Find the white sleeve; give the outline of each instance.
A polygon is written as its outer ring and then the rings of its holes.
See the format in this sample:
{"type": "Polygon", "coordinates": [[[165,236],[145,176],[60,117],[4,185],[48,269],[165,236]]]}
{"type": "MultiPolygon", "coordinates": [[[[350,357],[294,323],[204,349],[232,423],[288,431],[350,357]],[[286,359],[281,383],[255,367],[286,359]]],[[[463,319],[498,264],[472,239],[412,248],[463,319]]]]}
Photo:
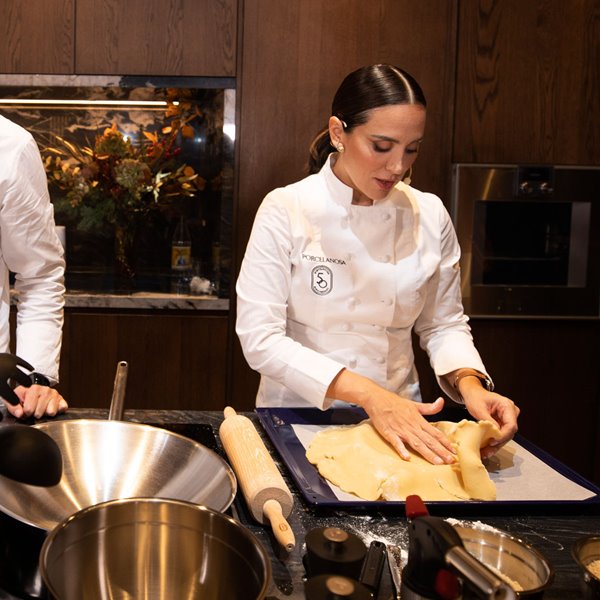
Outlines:
{"type": "Polygon", "coordinates": [[[2,255],[7,266],[15,275],[15,289],[18,293],[16,353],[53,382],[57,382],[62,336],[64,297],[64,262],[62,246],[56,234],[53,209],[48,193],[46,175],[36,143],[31,137],[18,154],[9,178],[0,208],[0,235],[2,255]]]}
{"type": "Polygon", "coordinates": [[[322,408],[326,406],[326,392],[331,382],[345,366],[293,340],[286,334],[287,306],[291,285],[293,240],[289,211],[284,204],[285,196],[283,190],[275,190],[265,198],[257,213],[236,286],[237,298],[237,315],[236,330],[246,359],[252,368],[283,385],[317,407],[322,408]]]}
{"type": "Polygon", "coordinates": [[[421,346],[427,353],[439,384],[446,394],[454,400],[460,401],[456,392],[441,376],[459,368],[473,368],[488,376],[481,358],[474,344],[467,317],[464,313],[461,294],[459,261],[460,257],[460,247],[450,217],[445,208],[441,207],[440,218],[441,244],[440,248],[441,254],[439,269],[427,284],[425,305],[415,324],[415,332],[419,337],[421,346]]]}

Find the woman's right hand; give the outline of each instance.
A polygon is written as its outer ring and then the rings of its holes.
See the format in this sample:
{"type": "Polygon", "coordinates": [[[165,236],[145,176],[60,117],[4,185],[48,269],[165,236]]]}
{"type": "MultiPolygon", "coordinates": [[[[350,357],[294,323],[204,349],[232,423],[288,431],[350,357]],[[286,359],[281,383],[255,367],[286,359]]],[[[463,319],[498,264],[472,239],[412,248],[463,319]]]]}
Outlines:
{"type": "Polygon", "coordinates": [[[443,401],[440,397],[432,404],[415,402],[386,390],[369,379],[343,369],[328,388],[328,397],[341,400],[361,406],[369,416],[374,426],[380,434],[398,453],[404,460],[410,460],[409,448],[433,464],[451,464],[456,461],[453,445],[443,433],[426,420],[424,416],[438,413],[443,407],[443,401]]]}

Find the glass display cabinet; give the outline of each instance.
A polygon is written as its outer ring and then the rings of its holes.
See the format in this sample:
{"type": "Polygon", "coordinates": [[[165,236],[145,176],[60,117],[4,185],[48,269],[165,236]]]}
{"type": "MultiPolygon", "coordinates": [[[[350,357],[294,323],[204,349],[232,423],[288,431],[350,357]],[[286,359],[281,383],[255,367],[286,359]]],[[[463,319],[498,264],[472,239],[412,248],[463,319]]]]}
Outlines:
{"type": "Polygon", "coordinates": [[[0,85],[0,110],[3,115],[30,131],[39,145],[46,168],[57,225],[65,228],[66,284],[68,291],[131,291],[198,293],[224,298],[229,297],[235,130],[235,81],[228,78],[171,78],[29,76],[0,85]],[[130,272],[124,276],[118,266],[119,230],[114,208],[116,201],[131,205],[131,214],[125,213],[128,228],[130,272]],[[173,245],[183,222],[191,243],[191,259],[184,269],[172,267],[173,245]],[[116,154],[126,149],[130,152],[125,163],[116,166],[116,154]],[[98,143],[107,132],[112,144],[98,143]],[[105,172],[105,182],[98,183],[98,171],[105,172]],[[138,210],[136,202],[146,203],[143,210],[138,210]],[[157,153],[162,153],[162,161],[157,160],[157,153]]]}

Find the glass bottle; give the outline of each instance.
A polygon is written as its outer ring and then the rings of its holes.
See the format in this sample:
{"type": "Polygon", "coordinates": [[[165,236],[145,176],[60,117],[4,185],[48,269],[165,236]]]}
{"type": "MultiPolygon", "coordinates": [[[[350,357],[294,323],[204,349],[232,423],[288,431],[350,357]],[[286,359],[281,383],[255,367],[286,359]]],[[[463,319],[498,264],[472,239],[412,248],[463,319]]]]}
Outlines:
{"type": "Polygon", "coordinates": [[[182,214],[173,234],[171,249],[171,268],[176,271],[185,271],[190,270],[192,265],[191,252],[191,235],[188,226],[182,214]]]}

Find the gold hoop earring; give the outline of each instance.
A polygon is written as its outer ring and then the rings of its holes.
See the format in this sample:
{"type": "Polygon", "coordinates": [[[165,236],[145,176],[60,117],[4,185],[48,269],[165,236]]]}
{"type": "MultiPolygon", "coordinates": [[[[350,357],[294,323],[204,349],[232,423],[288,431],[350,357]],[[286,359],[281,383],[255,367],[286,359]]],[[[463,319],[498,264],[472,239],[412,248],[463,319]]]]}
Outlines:
{"type": "Polygon", "coordinates": [[[411,185],[412,169],[412,165],[407,173],[406,172],[403,178],[403,183],[404,183],[409,186],[411,185]]]}
{"type": "Polygon", "coordinates": [[[336,146],[336,148],[339,153],[343,153],[345,150],[344,145],[340,142],[338,142],[336,146]]]}

